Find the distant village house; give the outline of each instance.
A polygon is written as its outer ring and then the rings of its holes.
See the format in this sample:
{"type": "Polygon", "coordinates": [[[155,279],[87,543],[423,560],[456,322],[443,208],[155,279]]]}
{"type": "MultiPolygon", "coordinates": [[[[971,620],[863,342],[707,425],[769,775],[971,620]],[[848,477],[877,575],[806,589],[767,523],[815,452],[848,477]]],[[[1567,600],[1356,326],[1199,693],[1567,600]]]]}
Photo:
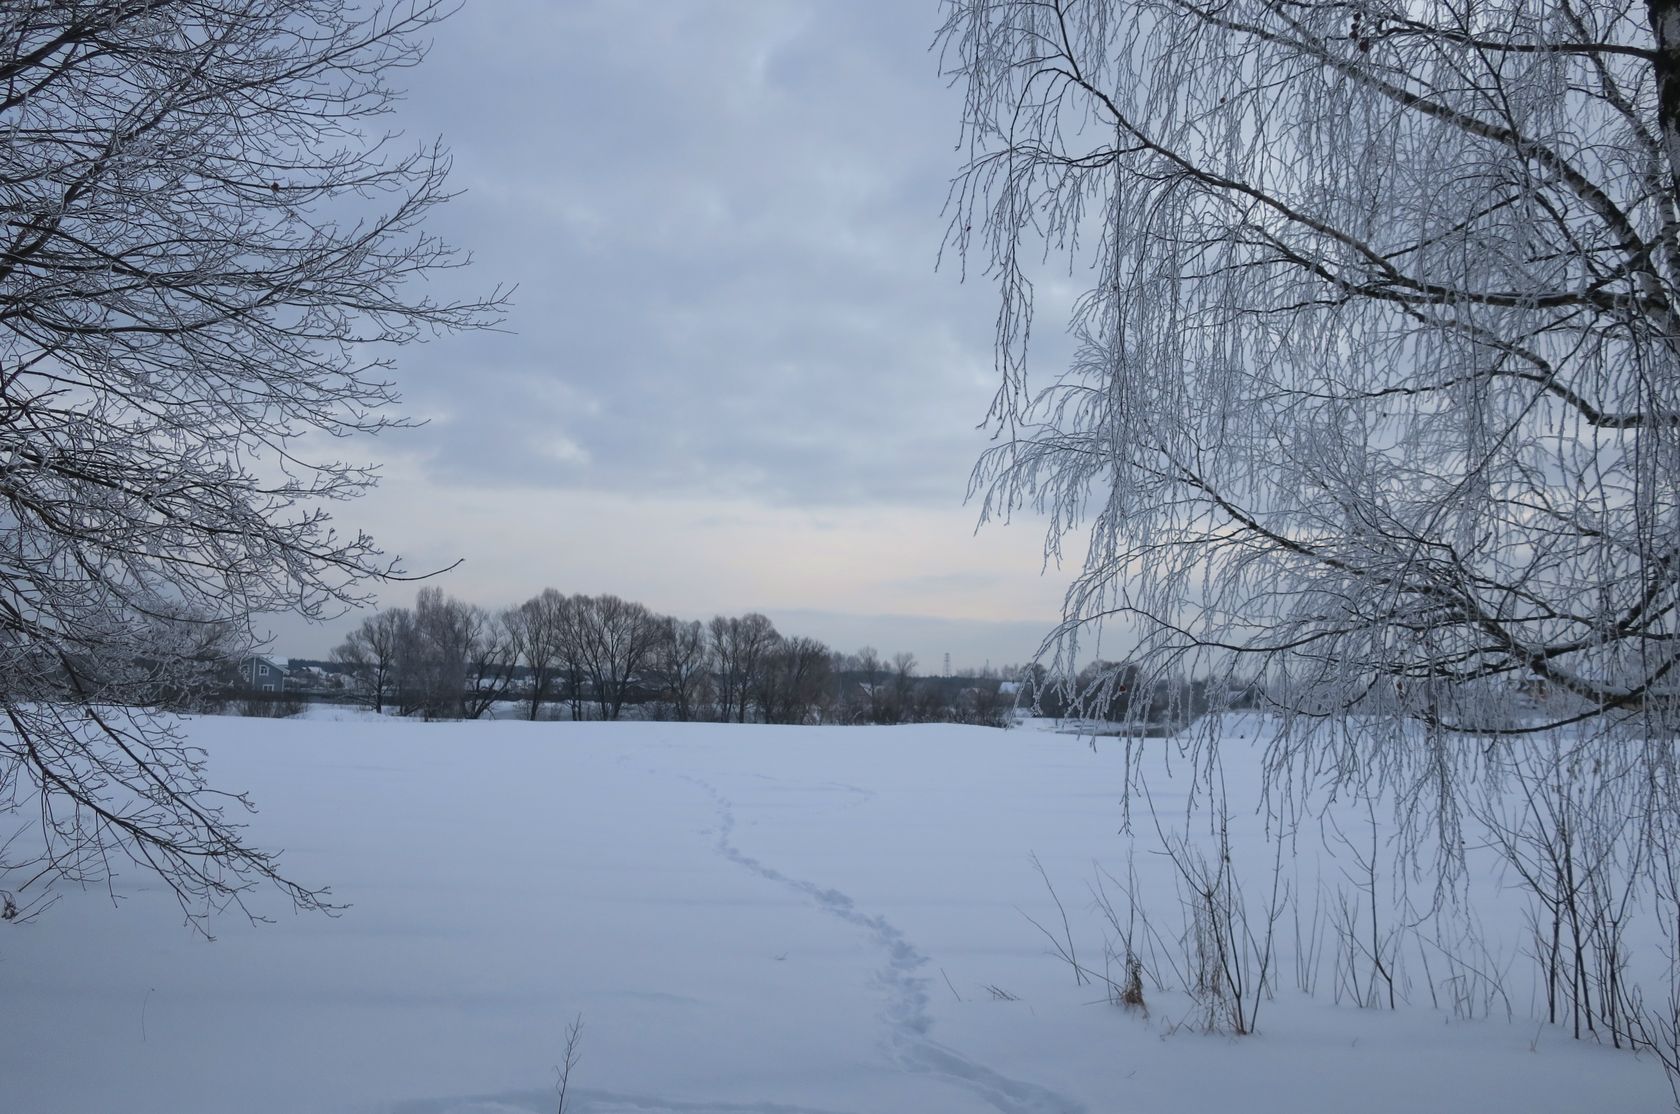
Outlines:
{"type": "Polygon", "coordinates": [[[286,691],[287,668],[266,657],[260,656],[251,656],[241,660],[239,667],[240,678],[246,690],[250,692],[268,692],[277,693],[286,691]]]}

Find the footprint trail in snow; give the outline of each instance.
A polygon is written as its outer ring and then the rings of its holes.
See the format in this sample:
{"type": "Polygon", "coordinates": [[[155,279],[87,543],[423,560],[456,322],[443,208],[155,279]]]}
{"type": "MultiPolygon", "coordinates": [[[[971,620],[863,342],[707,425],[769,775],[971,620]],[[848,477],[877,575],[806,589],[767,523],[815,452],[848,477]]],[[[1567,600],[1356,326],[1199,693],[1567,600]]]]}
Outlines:
{"type": "Polygon", "coordinates": [[[886,1045],[894,1060],[907,1070],[939,1076],[971,1091],[1002,1114],[1086,1114],[1084,1105],[1038,1084],[1011,1079],[930,1038],[932,1019],[928,1012],[928,981],[915,973],[928,959],[884,915],[864,913],[844,892],[788,875],[743,852],[732,840],[736,822],[733,803],[712,785],[698,778],[686,777],[712,797],[720,813],[715,848],[721,856],[752,873],[807,895],[826,913],[866,931],[887,959],[877,977],[888,996],[883,1016],[889,1027],[886,1045]]]}

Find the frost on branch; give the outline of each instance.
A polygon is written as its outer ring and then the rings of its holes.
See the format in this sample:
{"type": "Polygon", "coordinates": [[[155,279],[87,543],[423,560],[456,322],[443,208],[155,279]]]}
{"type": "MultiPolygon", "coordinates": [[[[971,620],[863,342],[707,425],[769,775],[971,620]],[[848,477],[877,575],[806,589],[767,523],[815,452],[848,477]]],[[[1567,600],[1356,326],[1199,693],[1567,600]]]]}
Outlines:
{"type": "Polygon", "coordinates": [[[390,349],[429,333],[490,324],[502,300],[438,301],[413,291],[413,280],[464,261],[423,227],[445,194],[446,151],[381,133],[395,74],[421,61],[424,31],[444,13],[432,0],[349,7],[330,0],[181,0],[161,3],[36,0],[0,8],[0,679],[0,837],[0,885],[17,892],[62,878],[104,879],[124,857],[162,874],[192,917],[237,897],[254,881],[277,881],[303,906],[319,896],[280,878],[272,857],[246,844],[224,807],[243,804],[208,787],[197,757],[146,709],[179,697],[201,673],[249,646],[252,616],[284,609],[318,616],[360,601],[359,582],[397,570],[365,534],[336,532],[324,508],[368,488],[371,469],[322,454],[336,440],[393,426],[390,349]]]}
{"type": "Polygon", "coordinates": [[[1053,648],[1068,664],[1099,628],[1159,673],[1216,674],[1257,689],[1282,714],[1278,770],[1318,749],[1340,777],[1381,772],[1449,804],[1456,771],[1497,753],[1451,742],[1571,727],[1589,736],[1673,737],[1680,684],[1680,205],[1659,102],[1660,56],[1644,6],[1601,2],[1300,3],[1277,0],[1095,2],[952,0],[940,41],[945,68],[965,94],[966,163],[952,188],[948,240],[1000,284],[998,440],[973,481],[988,517],[1031,505],[1050,514],[1050,552],[1079,531],[1089,539],[1053,648]],[[1033,264],[1047,246],[1092,278],[1074,313],[1077,358],[1049,383],[1028,383],[1033,264]]]}

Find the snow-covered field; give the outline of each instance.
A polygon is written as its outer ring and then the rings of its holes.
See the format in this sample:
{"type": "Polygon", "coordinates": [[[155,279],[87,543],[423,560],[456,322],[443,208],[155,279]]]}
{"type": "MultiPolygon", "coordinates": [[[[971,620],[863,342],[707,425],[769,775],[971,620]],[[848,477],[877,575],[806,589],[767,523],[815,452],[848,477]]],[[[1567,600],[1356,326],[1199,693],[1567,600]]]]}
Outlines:
{"type": "MultiPolygon", "coordinates": [[[[554,1083],[569,1021],[582,1015],[581,1060],[571,1074],[569,1108],[577,1114],[862,1114],[866,1112],[1370,1112],[1664,1110],[1672,1098],[1656,1063],[1530,1021],[1534,981],[1515,944],[1493,945],[1514,1010],[1436,1007],[1414,981],[1412,1004],[1393,1011],[1337,1003],[1327,957],[1316,997],[1298,992],[1294,924],[1280,923],[1279,988],[1250,1037],[1202,1033],[1185,995],[1146,983],[1147,1014],[1109,1004],[1101,988],[1079,984],[1028,916],[1061,935],[1061,918],[1031,855],[1058,888],[1080,960],[1101,967],[1103,933],[1088,890],[1097,863],[1125,878],[1118,747],[1036,729],[748,727],[716,725],[372,722],[344,712],[344,722],[199,718],[189,726],[219,784],[249,788],[261,807],[252,830],[303,883],[331,882],[342,916],[295,915],[263,894],[273,925],[222,918],[213,943],[191,935],[157,884],[132,872],[119,881],[116,907],[105,892],[72,892],[35,922],[0,931],[0,1109],[10,1114],[198,1114],[345,1111],[397,1114],[507,1114],[556,1110],[554,1083]]],[[[1134,861],[1163,941],[1179,932],[1179,903],[1150,828],[1134,861]]],[[[1288,884],[1309,894],[1312,875],[1345,869],[1303,842],[1283,866],[1288,884]]],[[[1270,887],[1271,855],[1241,841],[1250,891],[1270,887]]],[[[1182,801],[1183,785],[1155,780],[1151,791],[1163,815],[1182,801]]]]}

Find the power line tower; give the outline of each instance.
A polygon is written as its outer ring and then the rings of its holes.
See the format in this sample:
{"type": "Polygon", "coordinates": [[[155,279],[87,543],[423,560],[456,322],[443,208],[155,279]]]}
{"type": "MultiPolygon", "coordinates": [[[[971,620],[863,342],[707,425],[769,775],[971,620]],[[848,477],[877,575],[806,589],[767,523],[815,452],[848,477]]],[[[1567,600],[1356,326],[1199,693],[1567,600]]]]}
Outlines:
{"type": "Polygon", "coordinates": [[[943,675],[947,677],[951,676],[951,661],[950,652],[945,652],[943,658],[943,675]]]}

